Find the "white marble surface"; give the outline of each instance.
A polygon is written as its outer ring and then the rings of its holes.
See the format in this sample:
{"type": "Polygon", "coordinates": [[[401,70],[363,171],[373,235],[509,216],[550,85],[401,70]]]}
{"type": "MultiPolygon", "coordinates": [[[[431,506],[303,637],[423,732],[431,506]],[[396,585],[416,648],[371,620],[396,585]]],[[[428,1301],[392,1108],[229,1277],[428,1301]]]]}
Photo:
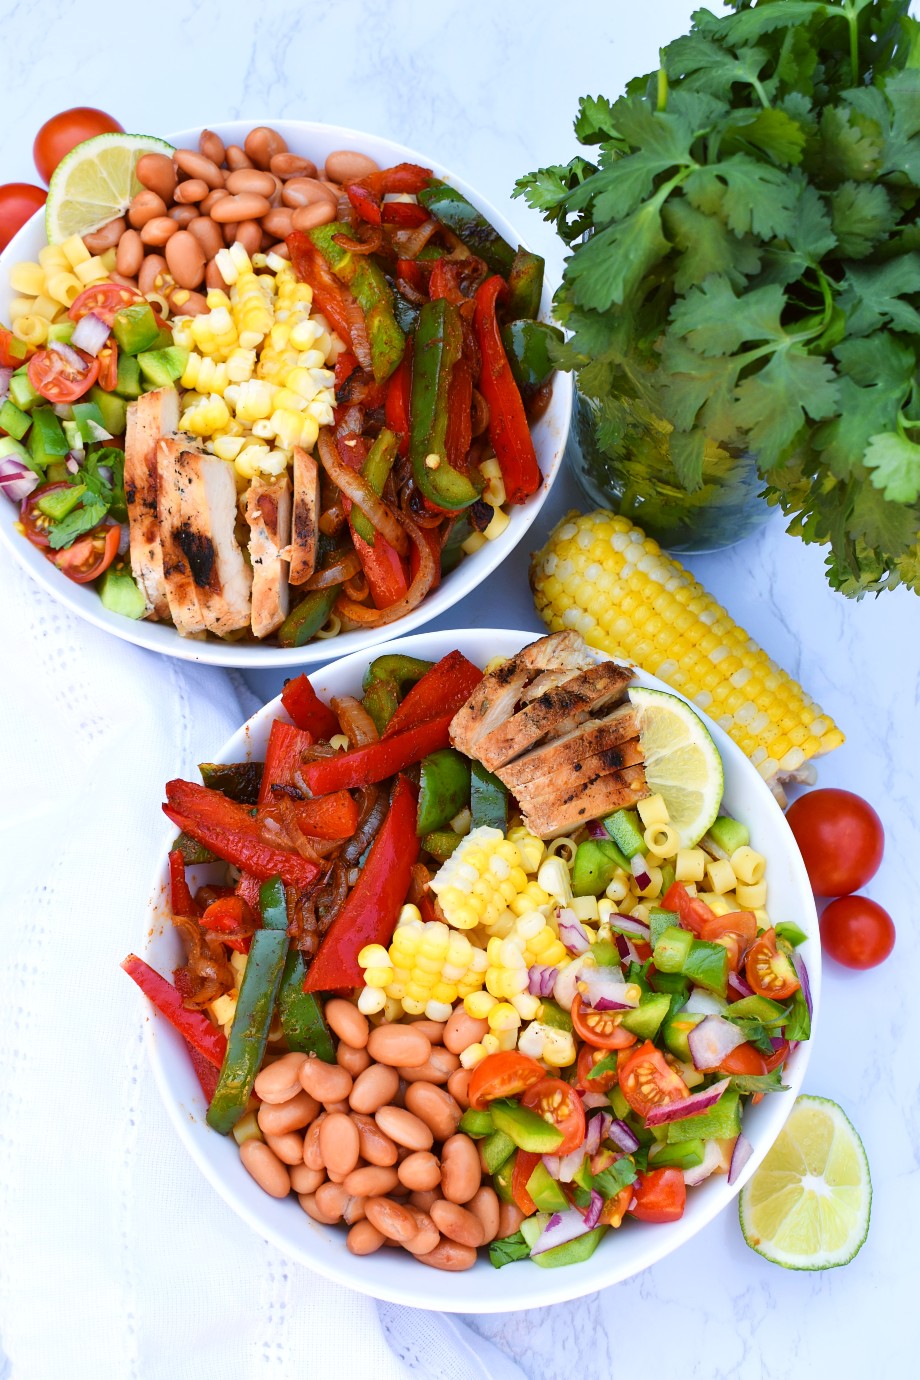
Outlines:
{"type": "MultiPolygon", "coordinates": [[[[920,602],[901,592],[851,605],[826,589],[820,554],[785,536],[777,518],[760,535],[729,552],[692,560],[693,569],[778,661],[797,676],[849,734],[847,743],[821,769],[821,781],[861,791],[879,808],[889,833],[885,863],[868,891],[895,916],[899,945],[885,967],[852,975],[828,962],[821,1023],[805,1089],[840,1101],[860,1131],[870,1157],[875,1193],[870,1236],[859,1257],[844,1270],[809,1276],[772,1267],[744,1247],[733,1211],[726,1213],[677,1255],[630,1282],[562,1307],[475,1320],[475,1325],[515,1356],[531,1380],[559,1380],[571,1374],[624,1377],[646,1370],[704,1380],[792,1380],[817,1374],[855,1380],[870,1370],[913,1369],[919,1334],[915,1300],[920,1219],[920,1120],[914,1010],[920,975],[920,950],[913,905],[896,879],[917,858],[918,692],[920,685],[920,602]]],[[[155,8],[110,0],[52,0],[44,6],[4,0],[5,98],[0,143],[3,180],[35,180],[29,153],[34,132],[45,117],[70,104],[100,105],[116,114],[128,129],[157,133],[225,118],[304,117],[366,128],[436,154],[498,205],[507,205],[513,179],[541,163],[565,160],[576,151],[571,126],[580,94],[617,94],[626,78],[654,66],[658,46],[685,28],[692,7],[688,0],[562,4],[434,0],[339,0],[338,5],[161,0],[155,8]]],[[[526,587],[527,552],[521,551],[489,586],[457,607],[448,622],[537,628],[526,587]]],[[[527,238],[559,266],[558,248],[539,219],[516,201],[508,213],[527,238]]],[[[554,517],[580,499],[565,475],[528,544],[538,546],[554,517]]],[[[281,675],[253,679],[263,698],[280,689],[281,675]]]]}

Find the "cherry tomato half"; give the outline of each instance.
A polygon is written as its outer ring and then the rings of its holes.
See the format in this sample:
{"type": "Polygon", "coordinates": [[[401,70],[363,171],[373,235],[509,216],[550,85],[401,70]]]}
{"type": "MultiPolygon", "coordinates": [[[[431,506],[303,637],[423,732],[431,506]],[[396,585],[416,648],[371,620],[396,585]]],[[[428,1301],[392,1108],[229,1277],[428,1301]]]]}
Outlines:
{"type": "Polygon", "coordinates": [[[51,403],[70,403],[82,397],[97,379],[100,367],[99,360],[73,347],[69,347],[66,355],[50,349],[39,349],[28,363],[28,378],[33,388],[51,403]]]}
{"type": "Polygon", "coordinates": [[[121,530],[117,524],[102,524],[84,537],[79,538],[69,547],[58,552],[54,558],[54,564],[76,583],[88,583],[103,573],[112,562],[117,554],[121,530]]]}
{"type": "Polygon", "coordinates": [[[0,250],[5,249],[17,232],[45,202],[47,193],[42,189],[25,183],[0,184],[0,250]]]}
{"type": "Polygon", "coordinates": [[[634,1189],[632,1184],[626,1186],[613,1198],[606,1201],[603,1206],[599,1220],[599,1225],[608,1225],[615,1228],[620,1226],[632,1200],[634,1189]]]}
{"type": "Polygon", "coordinates": [[[751,1043],[745,1042],[725,1056],[719,1066],[719,1072],[734,1075],[763,1075],[768,1071],[765,1059],[751,1043]]]}
{"type": "Polygon", "coordinates": [[[667,1167],[644,1173],[640,1172],[633,1187],[636,1199],[630,1214],[639,1220],[654,1223],[664,1223],[676,1221],[682,1217],[686,1203],[686,1186],[681,1169],[667,1167]]]}
{"type": "Polygon", "coordinates": [[[545,1077],[545,1070],[536,1060],[516,1051],[502,1051],[488,1056],[475,1066],[469,1087],[469,1101],[472,1108],[482,1110],[494,1099],[517,1096],[527,1088],[545,1077]]]}
{"type": "Polygon", "coordinates": [[[579,994],[574,1003],[571,1012],[575,1032],[581,1039],[596,1047],[604,1050],[623,1049],[636,1043],[636,1036],[622,1027],[620,1020],[624,1013],[596,1010],[587,1005],[579,994]]]}
{"type": "Polygon", "coordinates": [[[683,1080],[669,1065],[662,1054],[651,1041],[647,1041],[626,1058],[619,1070],[620,1087],[629,1105],[638,1115],[645,1117],[651,1109],[688,1097],[690,1092],[683,1080]]]}
{"type": "Polygon", "coordinates": [[[525,1217],[533,1215],[537,1210],[536,1205],[528,1191],[526,1186],[534,1169],[541,1159],[539,1155],[519,1149],[516,1154],[512,1175],[511,1190],[513,1200],[525,1217]]]}
{"type": "Polygon", "coordinates": [[[98,353],[99,367],[99,374],[98,378],[99,386],[105,391],[113,392],[117,384],[118,368],[118,347],[113,337],[110,337],[108,342],[98,353]]]}
{"type": "Polygon", "coordinates": [[[103,282],[89,286],[76,297],[68,310],[68,317],[75,323],[91,312],[111,327],[118,311],[141,300],[141,294],[132,288],[110,282],[103,282]]]}
{"type": "Polygon", "coordinates": [[[837,897],[859,890],[874,876],[881,862],[884,849],[884,830],[878,815],[866,801],[852,792],[835,788],[824,788],[808,792],[793,803],[785,813],[801,853],[815,895],[837,897]]]}
{"type": "Polygon", "coordinates": [[[617,1084],[617,1072],[615,1068],[607,1070],[596,1077],[589,1077],[590,1072],[596,1064],[607,1056],[608,1051],[588,1044],[583,1044],[579,1054],[576,1068],[577,1078],[576,1086],[586,1092],[605,1093],[617,1084]]]}
{"type": "Polygon", "coordinates": [[[677,913],[683,927],[689,929],[699,938],[702,928],[713,918],[713,913],[708,905],[689,894],[682,883],[674,881],[661,903],[663,909],[677,913]]]}
{"type": "Polygon", "coordinates": [[[780,1001],[792,995],[801,986],[789,956],[777,948],[775,929],[771,928],[763,933],[750,948],[745,959],[745,974],[748,982],[756,995],[780,1001]]]}
{"type": "Polygon", "coordinates": [[[114,118],[99,109],[88,107],[76,107],[61,112],[47,120],[38,131],[33,146],[33,157],[37,171],[45,182],[49,182],[54,171],[63,158],[79,143],[103,133],[122,133],[124,129],[114,118]]]}
{"type": "Polygon", "coordinates": [[[775,1048],[773,1053],[769,1056],[764,1057],[765,1070],[769,1073],[780,1067],[789,1056],[790,1049],[790,1045],[788,1041],[782,1040],[781,1044],[775,1048]]]}
{"type": "Polygon", "coordinates": [[[856,969],[867,969],[880,964],[891,952],[895,943],[895,928],[889,913],[873,901],[861,895],[850,895],[835,900],[828,905],[821,916],[820,927],[822,946],[829,955],[844,966],[856,969]]]}
{"type": "Polygon", "coordinates": [[[558,1078],[547,1076],[527,1088],[520,1097],[521,1105],[535,1112],[563,1134],[563,1140],[553,1153],[563,1156],[578,1148],[585,1139],[586,1121],[581,1099],[571,1085],[558,1078]]]}

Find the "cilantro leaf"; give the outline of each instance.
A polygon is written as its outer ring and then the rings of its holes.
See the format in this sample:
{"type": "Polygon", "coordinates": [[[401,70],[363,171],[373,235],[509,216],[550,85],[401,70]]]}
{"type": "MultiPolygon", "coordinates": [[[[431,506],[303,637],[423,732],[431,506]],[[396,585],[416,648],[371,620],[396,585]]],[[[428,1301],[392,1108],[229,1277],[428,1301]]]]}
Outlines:
{"type": "Polygon", "coordinates": [[[615,1072],[617,1067],[617,1059],[616,1052],[610,1052],[594,1064],[587,1074],[587,1079],[599,1079],[605,1074],[611,1072],[615,1072]]]}
{"type": "Polygon", "coordinates": [[[870,548],[896,557],[905,556],[917,541],[917,535],[920,530],[920,513],[900,502],[889,501],[873,483],[861,483],[854,495],[850,519],[850,533],[870,548]]]}
{"type": "Polygon", "coordinates": [[[509,1263],[530,1258],[530,1249],[519,1230],[514,1235],[494,1240],[489,1247],[489,1256],[491,1264],[498,1269],[509,1263]]]}
{"type": "Polygon", "coordinates": [[[756,241],[751,236],[736,236],[720,218],[704,215],[683,198],[670,198],[663,208],[662,217],[666,233],[680,253],[674,272],[674,287],[680,293],[685,292],[711,274],[723,274],[736,289],[744,288],[746,279],[759,272],[761,258],[756,241]]]}
{"type": "Polygon", "coordinates": [[[858,259],[866,257],[880,238],[887,234],[897,220],[897,213],[884,186],[848,181],[833,190],[829,197],[831,218],[838,242],[841,257],[858,259]]]}
{"type": "Polygon", "coordinates": [[[904,504],[913,504],[920,496],[920,447],[899,432],[886,432],[871,436],[863,461],[870,471],[873,485],[881,491],[887,499],[904,504]]]}
{"type": "Polygon", "coordinates": [[[781,462],[784,452],[796,438],[806,419],[820,420],[834,414],[839,400],[839,386],[832,364],[793,346],[791,342],[776,351],[760,372],[745,379],[738,385],[736,414],[739,425],[745,430],[761,465],[768,468],[781,462]]]}
{"type": "Polygon", "coordinates": [[[722,152],[731,152],[751,146],[762,151],[781,164],[797,164],[801,162],[806,139],[805,131],[800,123],[784,110],[769,107],[758,111],[739,112],[723,136],[721,147],[722,152]]]}
{"type": "Polygon", "coordinates": [[[761,163],[746,154],[735,154],[707,167],[700,167],[690,174],[685,183],[686,194],[692,205],[710,214],[721,214],[731,230],[740,235],[752,232],[761,237],[786,236],[792,225],[797,191],[787,172],[770,164],[761,163]]]}
{"type": "Polygon", "coordinates": [[[624,1155],[619,1158],[607,1169],[592,1177],[592,1188],[602,1194],[605,1200],[613,1198],[626,1186],[635,1182],[637,1175],[635,1166],[629,1156],[624,1155]]]}
{"type": "Polygon", "coordinates": [[[596,234],[568,261],[568,278],[576,302],[584,306],[606,311],[615,303],[621,303],[633,291],[644,274],[667,253],[670,247],[662,232],[660,208],[669,190],[666,184],[655,196],[625,219],[620,225],[612,225],[596,234]]]}
{"type": "Polygon", "coordinates": [[[777,1069],[770,1073],[750,1075],[731,1075],[731,1084],[740,1094],[763,1093],[788,1090],[788,1085],[782,1084],[780,1071],[777,1069]]]}
{"type": "Polygon", "coordinates": [[[64,518],[49,527],[49,544],[52,549],[58,550],[68,546],[78,537],[90,531],[102,521],[107,511],[107,504],[92,496],[89,502],[85,501],[64,518]]]}
{"type": "Polygon", "coordinates": [[[920,293],[920,261],[907,256],[902,256],[885,263],[870,266],[850,265],[845,275],[844,284],[838,300],[847,315],[849,336],[868,334],[884,324],[900,331],[920,334],[920,313],[904,295],[920,293]]]}
{"type": "Polygon", "coordinates": [[[575,133],[580,143],[587,145],[602,143],[606,140],[617,139],[618,133],[614,105],[603,96],[594,97],[586,96],[580,101],[578,114],[574,126],[575,133]]]}

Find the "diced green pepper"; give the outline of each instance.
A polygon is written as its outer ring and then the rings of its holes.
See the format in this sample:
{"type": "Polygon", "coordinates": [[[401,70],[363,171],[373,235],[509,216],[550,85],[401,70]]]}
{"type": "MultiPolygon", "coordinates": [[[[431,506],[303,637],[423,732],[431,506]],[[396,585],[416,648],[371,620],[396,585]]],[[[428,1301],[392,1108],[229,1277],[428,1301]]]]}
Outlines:
{"type": "MultiPolygon", "coordinates": [[[[494,1185],[500,1196],[504,1196],[499,1185],[506,1182],[509,1196],[516,1146],[511,1137],[501,1130],[496,1130],[483,1140],[479,1150],[487,1172],[493,1175],[494,1185]]],[[[504,1201],[513,1201],[513,1197],[508,1196],[504,1201]]]]}
{"type": "Polygon", "coordinates": [[[628,860],[637,855],[645,853],[644,833],[637,812],[629,809],[621,809],[604,818],[602,822],[608,833],[628,860]]]}
{"type": "Polygon", "coordinates": [[[212,851],[184,832],[181,832],[171,846],[171,851],[178,849],[182,854],[184,862],[188,866],[214,861],[216,856],[212,851]]]}
{"type": "Polygon", "coordinates": [[[800,927],[792,922],[778,922],[775,927],[776,939],[784,941],[792,947],[797,947],[805,942],[808,937],[800,927]]]}
{"type": "Polygon", "coordinates": [[[545,1251],[532,1255],[532,1261],[543,1268],[553,1268],[586,1262],[593,1254],[608,1228],[604,1226],[600,1226],[573,1240],[545,1251]]]}
{"type": "Polygon", "coordinates": [[[727,992],[728,962],[728,952],[722,945],[694,939],[683,967],[683,975],[696,984],[724,999],[727,992]]]}
{"type": "Polygon", "coordinates": [[[683,973],[694,941],[692,932],[676,926],[668,926],[658,939],[653,948],[653,962],[657,970],[666,973],[683,973]]]}
{"type": "Polygon", "coordinates": [[[342,585],[334,585],[327,588],[309,592],[302,601],[291,610],[279,628],[277,634],[279,645],[289,648],[304,646],[328,621],[342,585]]]}
{"type": "Polygon", "coordinates": [[[11,401],[22,410],[29,410],[42,401],[41,395],[33,387],[26,373],[16,373],[11,376],[9,387],[9,396],[11,401]]]}
{"type": "Polygon", "coordinates": [[[681,974],[671,974],[656,972],[649,979],[650,985],[653,991],[667,994],[673,998],[679,997],[685,1000],[689,996],[690,985],[688,980],[681,974]]]}
{"type": "Polygon", "coordinates": [[[203,762],[197,765],[204,786],[220,792],[236,802],[248,805],[255,805],[258,801],[264,767],[264,762],[216,763],[203,762]]]}
{"type": "Polygon", "coordinates": [[[188,363],[189,351],[181,346],[170,345],[142,352],[137,357],[143,378],[154,388],[173,385],[182,376],[188,363]]]}
{"type": "Polygon", "coordinates": [[[145,598],[134,579],[129,566],[120,559],[108,567],[98,585],[98,591],[103,605],[111,612],[134,619],[142,619],[147,607],[145,598]]]}
{"type": "Polygon", "coordinates": [[[120,355],[118,361],[116,386],[115,391],[119,396],[129,400],[133,400],[141,396],[142,390],[139,365],[137,359],[129,355],[120,355]]]}
{"type": "Polygon", "coordinates": [[[113,436],[119,436],[125,433],[127,406],[126,400],[114,393],[102,389],[95,384],[88,393],[88,399],[97,405],[102,418],[102,426],[113,436]]]}
{"type": "Polygon", "coordinates": [[[703,1162],[705,1151],[704,1141],[698,1139],[693,1139],[673,1144],[658,1144],[649,1151],[649,1168],[677,1167],[683,1170],[698,1166],[703,1162]]]}
{"type": "MultiPolygon", "coordinates": [[[[540,310],[545,266],[545,262],[543,258],[519,246],[515,255],[508,278],[510,293],[508,308],[509,319],[515,321],[522,318],[535,320],[540,310]]],[[[562,334],[559,330],[558,337],[562,340],[562,334]]]]}
{"type": "Polygon", "coordinates": [[[545,1121],[540,1115],[510,1100],[499,1100],[491,1103],[490,1111],[497,1130],[504,1131],[519,1148],[537,1154],[553,1154],[565,1138],[559,1129],[545,1121]]]}
{"type": "Polygon", "coordinates": [[[439,830],[470,803],[470,764],[468,758],[453,749],[445,748],[427,756],[421,761],[420,784],[416,832],[421,836],[439,830]]]}
{"type": "Polygon", "coordinates": [[[666,994],[653,994],[642,998],[639,1007],[629,1011],[622,1018],[621,1025],[641,1040],[654,1040],[662,1023],[670,1011],[670,997],[666,994]]]}
{"type": "Polygon", "coordinates": [[[502,329],[501,335],[510,367],[517,383],[522,390],[533,390],[542,386],[551,376],[555,368],[550,353],[550,341],[562,342],[563,336],[560,330],[545,323],[523,319],[512,321],[502,329]]]}
{"type": "Polygon", "coordinates": [[[459,191],[434,177],[427,187],[418,193],[418,201],[438,220],[449,228],[472,252],[485,261],[491,271],[508,279],[515,259],[515,250],[459,191]]]}
{"type": "Polygon", "coordinates": [[[86,490],[84,485],[76,484],[63,489],[54,489],[42,495],[36,502],[36,506],[40,512],[54,522],[60,521],[79,506],[81,500],[86,490]]]}
{"type": "Polygon", "coordinates": [[[591,895],[599,897],[604,893],[618,868],[629,869],[629,864],[612,841],[608,843],[602,840],[586,840],[578,845],[572,867],[572,889],[575,896],[591,895]]]}
{"type": "Polygon", "coordinates": [[[601,939],[592,943],[590,951],[599,966],[610,967],[619,966],[620,960],[619,952],[616,946],[611,940],[601,939]]]}
{"type": "Polygon", "coordinates": [[[444,862],[450,857],[462,841],[462,836],[451,830],[440,830],[425,835],[422,839],[422,847],[439,862],[444,862]]]}
{"type": "Polygon", "coordinates": [[[623,1120],[631,1114],[631,1108],[618,1084],[608,1093],[612,1109],[616,1117],[623,1120]]]}
{"type": "Polygon", "coordinates": [[[565,1211],[570,1205],[559,1185],[551,1176],[542,1161],[538,1161],[527,1183],[526,1188],[537,1208],[550,1213],[565,1211]]]}
{"type": "Polygon", "coordinates": [[[309,237],[339,279],[348,286],[364,315],[374,377],[379,383],[390,377],[401,361],[405,348],[405,335],[397,321],[394,309],[394,294],[381,268],[369,255],[353,254],[336,241],[337,236],[351,237],[349,227],[339,222],[334,222],[316,227],[308,232],[309,237]]]}
{"type": "Polygon", "coordinates": [[[574,1029],[571,1014],[554,1001],[548,998],[541,998],[538,1020],[551,1027],[571,1033],[574,1029]]]}
{"type": "Polygon", "coordinates": [[[707,837],[720,849],[729,856],[739,848],[748,845],[750,841],[750,834],[748,829],[743,823],[728,816],[720,815],[710,827],[707,837]]]}
{"type": "Polygon", "coordinates": [[[463,332],[459,308],[443,297],[423,304],[414,340],[410,419],[410,455],[415,482],[427,500],[451,512],[468,507],[479,498],[482,486],[452,467],[447,456],[446,442],[449,417],[449,396],[451,376],[463,353],[463,332]]]}
{"type": "Polygon", "coordinates": [[[496,776],[489,772],[478,761],[471,761],[470,805],[473,829],[485,826],[498,829],[505,833],[508,827],[509,797],[508,789],[496,776]]]}
{"type": "Polygon", "coordinates": [[[8,396],[0,407],[0,427],[10,436],[17,440],[22,440],[32,423],[32,418],[28,413],[21,411],[8,396]]]}
{"type": "Polygon", "coordinates": [[[123,308],[116,312],[113,320],[112,329],[120,351],[129,356],[135,356],[154,347],[158,339],[160,328],[149,302],[139,302],[123,308]]]}
{"type": "Polygon", "coordinates": [[[679,925],[679,914],[653,906],[649,912],[650,942],[653,948],[666,930],[679,925]]]}
{"type": "Polygon", "coordinates": [[[60,421],[49,405],[34,408],[32,415],[32,427],[29,438],[29,450],[35,466],[42,470],[52,461],[62,459],[68,454],[69,446],[60,421]]]}
{"type": "Polygon", "coordinates": [[[758,1020],[765,1025],[775,1023],[783,1016],[785,1009],[782,1005],[770,999],[755,994],[729,1004],[724,1013],[725,1017],[729,1019],[737,1018],[758,1020]]]}
{"type": "Polygon", "coordinates": [[[668,1143],[673,1144],[691,1140],[726,1139],[738,1134],[740,1129],[739,1093],[730,1087],[708,1111],[668,1123],[668,1143]]]}
{"type": "Polygon", "coordinates": [[[669,1051],[683,1062],[692,1062],[688,1041],[689,1034],[704,1018],[703,1014],[681,1011],[667,1017],[662,1026],[662,1038],[669,1051]]]}
{"type": "MultiPolygon", "coordinates": [[[[278,1008],[283,1031],[290,1050],[307,1053],[313,1052],[326,1063],[336,1062],[335,1049],[317,997],[303,990],[306,969],[303,955],[297,948],[291,948],[287,954],[278,995],[278,1008]]],[[[285,887],[280,878],[276,877],[264,882],[260,888],[259,905],[264,928],[287,933],[288,915],[285,887]]]]}
{"type": "Polygon", "coordinates": [[[94,427],[106,430],[101,409],[94,400],[84,402],[76,402],[72,405],[73,419],[83,442],[89,443],[102,439],[94,431],[94,427]]]}
{"type": "Polygon", "coordinates": [[[495,1129],[490,1113],[486,1110],[479,1110],[472,1108],[468,1108],[460,1119],[459,1130],[475,1139],[483,1138],[491,1135],[495,1129]]]}

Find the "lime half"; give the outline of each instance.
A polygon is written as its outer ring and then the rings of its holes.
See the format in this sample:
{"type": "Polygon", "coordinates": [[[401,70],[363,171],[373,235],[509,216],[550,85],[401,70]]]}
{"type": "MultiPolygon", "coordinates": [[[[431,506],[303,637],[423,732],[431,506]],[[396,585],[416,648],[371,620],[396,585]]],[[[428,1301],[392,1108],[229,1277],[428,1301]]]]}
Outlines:
{"type": "Polygon", "coordinates": [[[135,174],[136,163],[143,154],[155,152],[171,156],[175,149],[163,140],[150,136],[120,133],[104,133],[78,144],[59,164],[52,176],[46,206],[46,234],[50,244],[60,243],[73,235],[88,234],[125,212],[132,198],[143,189],[135,174]]]}
{"type": "Polygon", "coordinates": [[[724,788],[724,777],[721,758],[709,733],[697,714],[681,699],[661,691],[635,686],[630,692],[630,699],[639,711],[639,736],[645,759],[646,778],[650,789],[664,798],[672,824],[679,831],[683,848],[695,846],[716,819],[724,788]]]}
{"type": "Polygon", "coordinates": [[[744,1187],[739,1200],[740,1225],[747,1244],[766,1259],[787,1268],[814,1271],[845,1265],[856,1255],[868,1235],[872,1192],[868,1162],[861,1140],[841,1108],[831,1100],[812,1096],[799,1096],[781,1134],[761,1166],[744,1187]]]}

